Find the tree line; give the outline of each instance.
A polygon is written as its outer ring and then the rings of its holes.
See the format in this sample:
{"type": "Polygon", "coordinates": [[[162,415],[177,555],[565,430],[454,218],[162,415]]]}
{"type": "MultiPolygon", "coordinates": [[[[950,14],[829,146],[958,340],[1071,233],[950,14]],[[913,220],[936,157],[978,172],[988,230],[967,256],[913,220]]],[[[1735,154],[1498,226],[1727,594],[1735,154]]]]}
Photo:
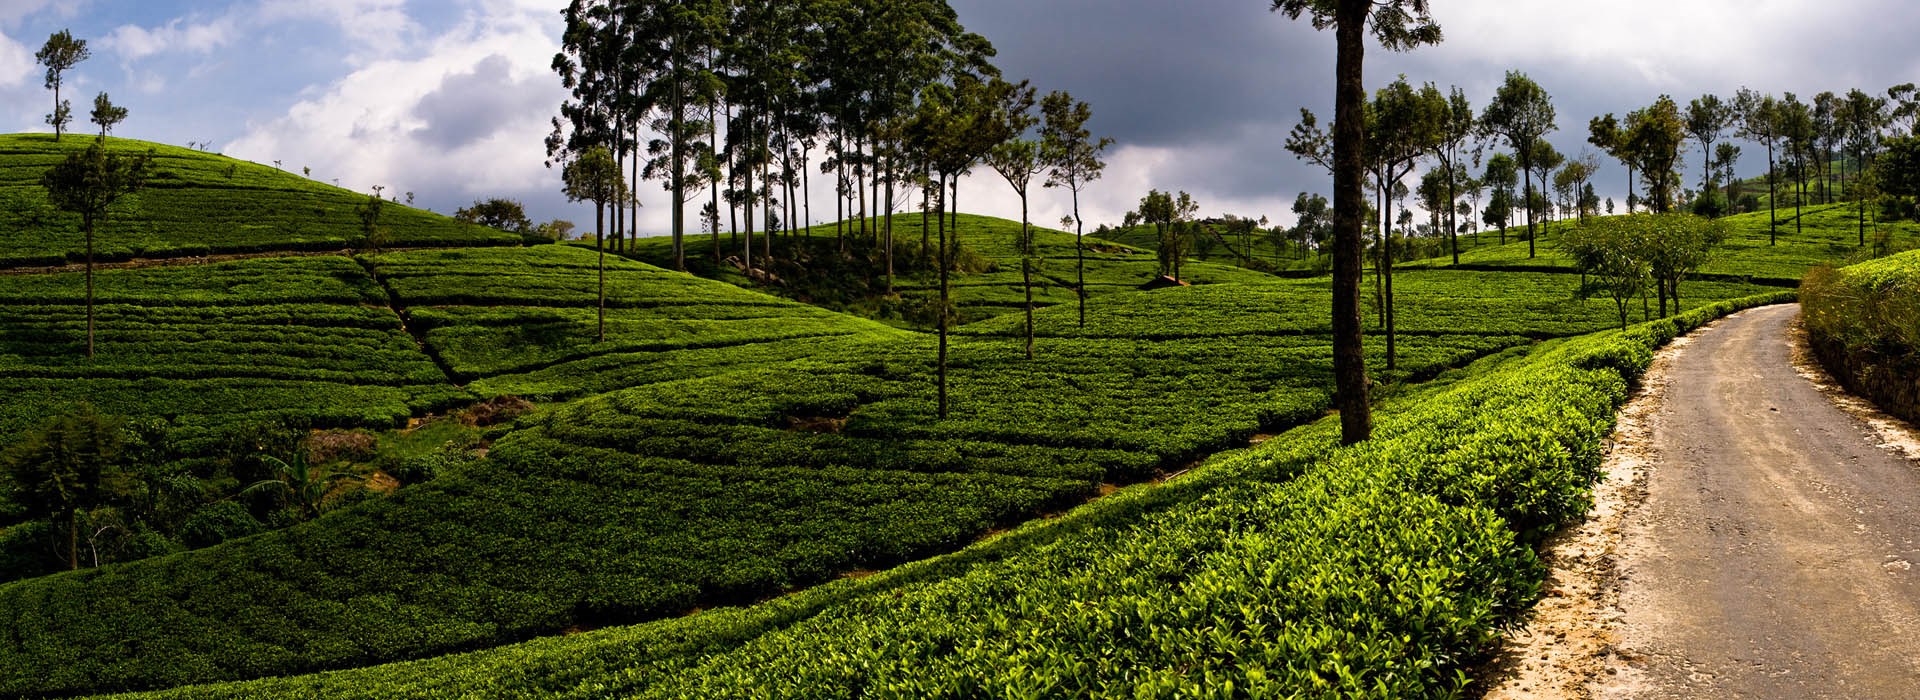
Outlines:
{"type": "MultiPolygon", "coordinates": [[[[734,234],[732,261],[750,279],[764,279],[776,236],[799,239],[811,214],[812,173],[822,174],[835,196],[835,243],[843,256],[856,244],[877,251],[890,295],[896,270],[892,214],[918,189],[923,217],[939,219],[923,230],[922,251],[932,248],[942,287],[939,304],[941,413],[944,417],[946,333],[951,320],[948,274],[957,249],[959,181],[982,164],[1001,175],[1025,203],[1033,182],[1073,193],[1076,234],[1084,234],[1077,201],[1084,188],[1101,177],[1108,140],[1093,137],[1086,127],[1092,109],[1063,91],[1040,96],[1027,82],[1009,82],[991,62],[995,52],[988,40],[965,30],[944,0],[870,0],[740,3],[717,0],[573,0],[562,12],[567,28],[552,67],[571,95],[561,106],[546,144],[550,166],[560,167],[568,197],[595,204],[597,248],[621,250],[637,237],[642,181],[658,180],[671,210],[672,266],[685,271],[687,263],[687,206],[704,197],[700,215],[716,262],[727,256],[720,235],[723,224],[734,234]],[[926,232],[938,232],[937,249],[926,232]]],[[[1023,220],[1019,242],[1031,316],[1032,226],[1023,220]]],[[[1084,246],[1079,246],[1080,304],[1084,324],[1084,246]]]]}

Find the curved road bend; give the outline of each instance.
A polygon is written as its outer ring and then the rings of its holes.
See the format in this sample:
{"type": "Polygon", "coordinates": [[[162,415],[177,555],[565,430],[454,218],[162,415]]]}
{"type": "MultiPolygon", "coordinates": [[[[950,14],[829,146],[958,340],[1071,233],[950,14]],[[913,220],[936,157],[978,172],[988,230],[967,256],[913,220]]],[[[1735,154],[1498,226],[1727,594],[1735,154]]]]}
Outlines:
{"type": "Polygon", "coordinates": [[[1722,320],[1673,360],[1666,402],[1654,423],[1654,465],[1648,476],[1646,500],[1628,519],[1620,554],[1618,650],[1628,663],[1599,696],[1632,698],[1920,698],[1920,491],[1920,467],[1882,446],[1869,429],[1842,411],[1794,369],[1788,338],[1799,307],[1777,305],[1722,320]]]}

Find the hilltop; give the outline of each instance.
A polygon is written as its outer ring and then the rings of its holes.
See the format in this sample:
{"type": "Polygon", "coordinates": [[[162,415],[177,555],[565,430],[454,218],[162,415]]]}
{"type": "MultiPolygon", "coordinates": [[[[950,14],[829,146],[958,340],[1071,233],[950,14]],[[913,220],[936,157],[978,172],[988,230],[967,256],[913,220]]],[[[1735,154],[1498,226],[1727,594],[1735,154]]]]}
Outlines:
{"type": "MultiPolygon", "coordinates": [[[[335,251],[357,245],[363,236],[357,209],[369,197],[276,168],[181,147],[120,138],[107,139],[109,152],[155,154],[154,170],[146,190],[123,199],[96,235],[96,259],[103,261],[277,251],[335,251]]],[[[56,265],[78,261],[84,249],[78,218],[52,208],[40,184],[40,177],[67,154],[85,149],[95,138],[78,133],[56,142],[51,134],[0,135],[0,232],[0,268],[56,265]]],[[[381,223],[388,231],[390,246],[426,247],[519,244],[522,237],[459,222],[442,215],[391,202],[383,209],[381,223]]]]}

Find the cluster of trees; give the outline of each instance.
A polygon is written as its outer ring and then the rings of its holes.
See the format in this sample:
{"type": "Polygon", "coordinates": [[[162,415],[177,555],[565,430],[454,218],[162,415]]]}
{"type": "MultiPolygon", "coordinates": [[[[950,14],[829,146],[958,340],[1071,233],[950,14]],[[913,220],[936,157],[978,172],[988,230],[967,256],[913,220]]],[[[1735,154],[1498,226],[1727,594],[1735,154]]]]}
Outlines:
{"type": "MultiPolygon", "coordinates": [[[[1106,139],[1094,139],[1086,128],[1091,109],[1062,91],[1038,99],[1032,86],[1005,81],[989,61],[995,52],[986,39],[965,31],[945,0],[871,0],[735,3],[712,0],[573,0],[563,11],[567,28],[552,66],[569,92],[546,142],[550,165],[561,165],[569,197],[596,205],[596,234],[604,253],[609,233],[616,247],[636,236],[641,180],[661,180],[672,210],[673,265],[685,270],[686,205],[705,195],[702,216],[719,261],[722,219],[735,234],[740,268],[753,278],[755,256],[774,256],[773,238],[811,220],[811,171],[830,177],[835,197],[836,240],[843,255],[855,241],[880,251],[890,292],[895,268],[892,219],[907,191],[920,190],[923,216],[938,215],[942,358],[950,314],[946,279],[958,236],[948,239],[946,212],[956,212],[960,177],[984,163],[1003,176],[1024,201],[1033,180],[1074,193],[1074,221],[1079,226],[1078,194],[1101,176],[1106,139]]],[[[1023,224],[1020,244],[1031,288],[1031,229],[1023,224]]]]}
{"type": "MultiPolygon", "coordinates": [[[[74,120],[71,102],[60,97],[66,78],[66,73],[92,56],[86,40],[75,38],[69,30],[64,29],[52,34],[35,56],[37,64],[45,68],[45,87],[53,91],[53,109],[45,118],[45,123],[55,128],[55,141],[60,140],[66,128],[74,120]]],[[[114,105],[108,93],[103,91],[95,97],[93,109],[89,120],[100,127],[102,139],[108,136],[112,129],[128,117],[128,109],[114,105]]]]}
{"type": "Polygon", "coordinates": [[[1713,251],[1726,237],[1720,224],[1696,215],[1684,213],[1656,213],[1603,218],[1567,230],[1560,236],[1559,247],[1572,258],[1583,276],[1582,295],[1605,295],[1615,302],[1623,330],[1628,324],[1628,304],[1637,297],[1643,304],[1643,316],[1653,318],[1648,303],[1649,287],[1657,294],[1659,316],[1666,316],[1670,298],[1676,311],[1680,306],[1680,284],[1686,277],[1710,260],[1713,251]]]}

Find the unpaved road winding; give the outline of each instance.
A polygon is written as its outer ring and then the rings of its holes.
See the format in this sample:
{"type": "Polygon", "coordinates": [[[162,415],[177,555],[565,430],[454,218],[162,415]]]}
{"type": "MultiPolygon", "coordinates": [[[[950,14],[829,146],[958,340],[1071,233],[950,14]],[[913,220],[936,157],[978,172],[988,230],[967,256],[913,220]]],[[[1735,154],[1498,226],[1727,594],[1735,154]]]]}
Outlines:
{"type": "Polygon", "coordinates": [[[1704,329],[1662,359],[1647,392],[1623,417],[1617,457],[1608,466],[1615,483],[1601,487],[1595,518],[1552,545],[1552,591],[1531,627],[1509,648],[1504,681],[1488,697],[1707,698],[1920,698],[1920,469],[1875,429],[1842,409],[1797,368],[1789,338],[1799,307],[1779,306],[1747,311],[1704,329]]]}

